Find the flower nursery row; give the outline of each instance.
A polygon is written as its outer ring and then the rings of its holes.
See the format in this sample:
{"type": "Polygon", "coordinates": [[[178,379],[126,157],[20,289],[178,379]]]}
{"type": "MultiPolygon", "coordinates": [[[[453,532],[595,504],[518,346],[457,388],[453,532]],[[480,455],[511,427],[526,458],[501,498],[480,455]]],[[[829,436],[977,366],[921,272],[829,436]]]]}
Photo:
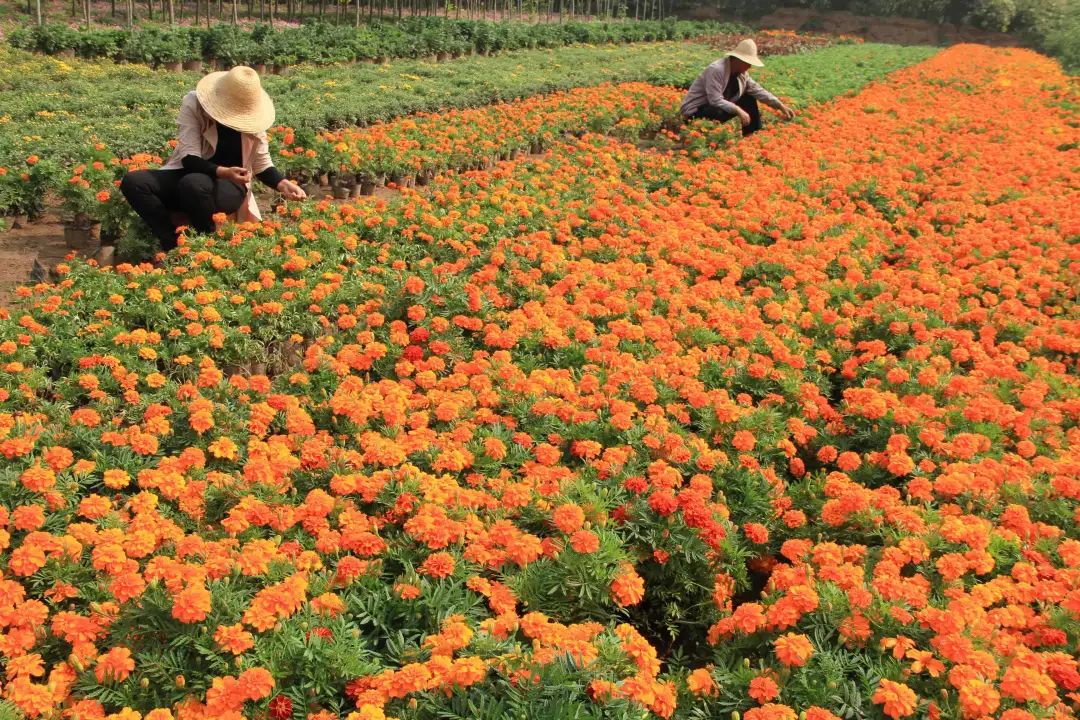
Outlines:
{"type": "MultiPolygon", "coordinates": [[[[655,132],[665,122],[676,121],[681,90],[638,83],[586,88],[467,110],[418,115],[364,127],[317,133],[283,125],[272,132],[271,146],[277,165],[305,182],[322,173],[334,173],[341,182],[371,183],[391,181],[402,185],[418,176],[423,182],[439,171],[464,169],[528,150],[539,150],[563,132],[616,132],[628,139],[655,132]]],[[[0,167],[0,206],[23,212],[42,206],[48,193],[59,194],[66,214],[95,218],[113,238],[122,236],[133,218],[115,187],[123,173],[133,167],[151,167],[170,151],[165,137],[145,152],[128,155],[100,141],[72,143],[65,151],[66,161],[52,157],[43,142],[31,141],[20,144],[25,160],[0,167]]],[[[854,89],[889,71],[926,57],[928,49],[868,45],[835,47],[793,58],[776,58],[762,76],[774,90],[800,104],[817,102],[854,89]]]]}
{"type": "MultiPolygon", "coordinates": [[[[480,105],[605,82],[644,81],[678,85],[689,84],[697,70],[712,59],[716,50],[692,43],[647,44],[569,47],[557,51],[524,51],[496,57],[477,57],[435,65],[414,61],[399,61],[382,66],[304,67],[285,79],[271,75],[262,82],[275,101],[280,124],[308,131],[386,120],[410,113],[480,105]]],[[[29,157],[43,158],[57,168],[66,170],[81,164],[87,141],[103,144],[120,156],[159,151],[175,133],[176,116],[182,97],[200,78],[197,73],[165,74],[137,65],[50,58],[0,47],[0,199],[0,213],[32,213],[42,205],[47,184],[21,181],[29,157]]]]}
{"type": "Polygon", "coordinates": [[[435,56],[455,57],[465,54],[541,48],[559,48],[567,45],[681,40],[711,34],[748,32],[750,28],[738,24],[682,21],[639,21],[536,23],[513,21],[499,22],[416,17],[395,21],[381,21],[357,28],[321,23],[275,29],[263,24],[249,30],[226,23],[207,28],[76,29],[64,24],[25,27],[14,30],[6,37],[13,47],[52,55],[63,54],[85,58],[105,58],[136,63],[161,64],[201,61],[215,62],[230,66],[239,64],[288,66],[300,63],[337,63],[354,61],[435,56]]]}
{"type": "Polygon", "coordinates": [[[3,498],[4,699],[29,717],[402,719],[467,718],[902,718],[1030,720],[1073,717],[1080,683],[1080,457],[1076,248],[1080,216],[1070,197],[1080,154],[1068,80],[1051,61],[1026,51],[961,46],[808,113],[810,122],[771,129],[717,153],[708,131],[690,152],[654,153],[596,134],[559,144],[544,155],[435,181],[429,193],[340,205],[298,206],[266,221],[189,239],[164,268],[70,266],[62,283],[25,290],[27,307],[0,324],[0,443],[3,498]]]}
{"type": "MultiPolygon", "coordinates": [[[[377,184],[411,185],[415,180],[425,185],[438,172],[490,165],[526,150],[541,151],[564,133],[613,132],[630,141],[659,130],[661,124],[676,115],[681,91],[638,83],[586,88],[476,109],[418,116],[369,127],[307,135],[280,126],[271,130],[276,165],[308,186],[320,175],[330,174],[336,195],[372,194],[377,184]]],[[[24,187],[38,189],[55,184],[64,214],[81,227],[100,222],[105,239],[116,240],[129,235],[140,223],[117,188],[123,175],[131,170],[157,167],[172,148],[168,145],[157,154],[147,153],[120,158],[99,142],[87,145],[82,161],[68,172],[45,160],[33,157],[24,187]]],[[[315,186],[308,193],[316,197],[315,186]]]]}
{"type": "MultiPolygon", "coordinates": [[[[383,123],[314,133],[280,126],[269,131],[276,164],[305,181],[326,172],[348,183],[409,182],[414,178],[426,183],[438,172],[483,166],[528,152],[539,152],[564,133],[610,133],[629,141],[651,136],[665,126],[681,132],[679,109],[685,90],[642,83],[624,83],[613,87],[607,84],[475,108],[420,114],[383,123]]],[[[881,45],[821,51],[795,58],[777,60],[758,74],[770,87],[796,105],[816,103],[856,89],[887,72],[925,57],[929,52],[926,48],[904,49],[881,45]]]]}
{"type": "Polygon", "coordinates": [[[324,171],[352,184],[353,180],[375,182],[385,179],[400,185],[415,177],[425,183],[439,172],[491,165],[529,151],[540,152],[565,133],[614,133],[627,140],[635,140],[676,120],[683,90],[640,83],[631,83],[579,89],[473,109],[425,114],[371,126],[307,134],[288,128],[273,128],[270,134],[277,164],[292,176],[307,180],[324,171]]]}
{"type": "MultiPolygon", "coordinates": [[[[558,51],[529,51],[491,58],[480,57],[434,66],[407,60],[384,66],[355,66],[347,68],[304,68],[288,78],[267,77],[264,82],[275,100],[281,124],[308,131],[383,120],[409,113],[473,106],[610,81],[639,81],[686,86],[717,51],[707,45],[667,43],[623,46],[573,47],[558,51]]],[[[49,182],[22,178],[25,161],[31,157],[43,158],[64,171],[83,162],[87,138],[105,145],[120,156],[159,151],[175,131],[175,117],[181,96],[197,82],[197,74],[163,75],[139,66],[56,60],[2,48],[0,70],[0,166],[7,175],[0,174],[0,213],[34,213],[42,207],[49,182]]],[[[921,55],[919,50],[891,51],[879,46],[862,52],[849,49],[850,57],[830,57],[839,67],[868,62],[876,69],[881,58],[893,63],[910,62],[921,55]]],[[[781,62],[774,70],[788,71],[795,63],[781,62]]],[[[812,76],[828,83],[827,74],[815,72],[812,76]]]]}

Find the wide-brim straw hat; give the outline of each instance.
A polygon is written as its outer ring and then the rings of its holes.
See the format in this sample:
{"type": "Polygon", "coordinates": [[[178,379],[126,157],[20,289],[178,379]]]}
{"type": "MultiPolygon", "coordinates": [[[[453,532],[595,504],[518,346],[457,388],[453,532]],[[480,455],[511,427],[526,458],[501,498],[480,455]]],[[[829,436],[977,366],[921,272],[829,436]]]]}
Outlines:
{"type": "Polygon", "coordinates": [[[196,88],[197,97],[205,112],[216,121],[241,132],[250,133],[264,132],[274,124],[275,112],[274,104],[261,85],[258,73],[250,67],[238,66],[227,71],[211,72],[199,81],[196,88]]]}
{"type": "Polygon", "coordinates": [[[745,62],[754,67],[763,67],[762,61],[758,58],[757,47],[755,41],[751,39],[744,39],[732,50],[727,53],[728,56],[732,56],[745,62]]]}

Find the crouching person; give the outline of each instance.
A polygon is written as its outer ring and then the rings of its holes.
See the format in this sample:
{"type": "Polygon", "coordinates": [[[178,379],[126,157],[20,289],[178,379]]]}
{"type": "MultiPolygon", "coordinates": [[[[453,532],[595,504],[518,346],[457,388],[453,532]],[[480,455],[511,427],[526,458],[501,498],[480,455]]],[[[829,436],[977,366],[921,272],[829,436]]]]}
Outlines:
{"type": "Polygon", "coordinates": [[[793,119],[796,113],[750,77],[748,71],[750,67],[764,67],[757,54],[756,44],[751,38],[742,41],[724,57],[710,64],[695,80],[686,95],[680,110],[685,121],[701,118],[724,122],[737,117],[742,125],[742,133],[744,137],[754,133],[762,127],[759,101],[773,109],[786,119],[793,119]]]}
{"type": "Polygon", "coordinates": [[[184,98],[180,107],[176,149],[161,169],[132,171],[122,178],[120,189],[124,197],[157,238],[166,253],[177,246],[177,229],[172,213],[183,213],[187,218],[187,224],[203,234],[214,231],[213,216],[218,213],[235,214],[239,222],[261,219],[252,191],[253,178],[278,191],[288,200],[302,200],[307,196],[299,185],[289,180],[274,166],[269,153],[266,131],[275,121],[274,103],[263,89],[255,69],[240,66],[228,71],[209,73],[184,98]]]}

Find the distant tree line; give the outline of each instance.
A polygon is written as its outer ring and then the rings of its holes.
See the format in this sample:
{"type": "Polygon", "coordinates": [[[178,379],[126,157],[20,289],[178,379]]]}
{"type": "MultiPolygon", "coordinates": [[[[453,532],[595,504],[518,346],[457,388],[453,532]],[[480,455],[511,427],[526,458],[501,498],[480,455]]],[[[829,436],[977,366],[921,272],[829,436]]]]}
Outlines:
{"type": "MultiPolygon", "coordinates": [[[[671,16],[671,0],[108,0],[107,16],[99,19],[112,24],[124,24],[131,27],[143,21],[168,24],[189,23],[208,26],[216,22],[294,22],[314,20],[356,24],[357,20],[397,18],[412,16],[470,19],[492,18],[550,20],[586,18],[656,20],[671,16]]],[[[99,6],[91,0],[69,0],[66,15],[73,20],[90,25],[99,6]]],[[[25,10],[39,25],[48,20],[57,20],[46,0],[26,0],[25,10]]]]}
{"type": "Polygon", "coordinates": [[[1059,57],[1067,68],[1074,72],[1080,70],[1080,0],[717,0],[701,2],[694,0],[679,0],[675,12],[685,11],[693,7],[712,6],[729,18],[750,19],[765,15],[780,7],[802,7],[825,11],[849,11],[857,14],[875,16],[897,16],[924,19],[935,23],[966,24],[989,30],[1015,33],[1039,49],[1059,57]]]}

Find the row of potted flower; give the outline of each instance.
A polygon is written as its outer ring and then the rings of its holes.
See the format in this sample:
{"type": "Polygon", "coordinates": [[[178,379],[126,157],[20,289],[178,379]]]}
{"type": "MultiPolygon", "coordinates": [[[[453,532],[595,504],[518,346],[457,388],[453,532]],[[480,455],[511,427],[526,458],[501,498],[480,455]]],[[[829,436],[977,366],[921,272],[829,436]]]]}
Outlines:
{"type": "MultiPolygon", "coordinates": [[[[473,109],[415,116],[361,128],[351,128],[314,134],[276,126],[271,132],[276,164],[308,187],[309,193],[317,196],[320,178],[340,197],[371,195],[377,185],[405,186],[428,183],[438,172],[482,167],[545,148],[566,133],[613,132],[629,140],[656,131],[677,109],[679,91],[637,83],[586,88],[473,109]]],[[[90,143],[82,150],[80,163],[69,169],[45,157],[31,154],[16,172],[0,168],[0,202],[5,200],[3,193],[24,193],[27,203],[13,197],[5,199],[29,215],[40,211],[48,194],[55,193],[71,227],[95,236],[101,232],[107,240],[114,240],[128,229],[133,218],[117,187],[122,175],[132,170],[157,166],[172,147],[129,157],[118,156],[102,143],[90,143]]]]}
{"type": "Polygon", "coordinates": [[[363,185],[366,194],[375,184],[386,183],[397,185],[426,184],[437,172],[483,167],[530,152],[537,153],[566,133],[596,132],[617,134],[628,140],[654,133],[677,118],[681,90],[642,83],[627,83],[578,89],[476,108],[435,113],[427,113],[364,127],[309,133],[282,127],[273,128],[270,133],[277,164],[306,183],[327,172],[338,185],[363,185]]]}
{"type": "MultiPolygon", "coordinates": [[[[476,108],[412,116],[373,125],[318,133],[276,128],[272,132],[277,164],[309,186],[309,195],[322,195],[316,184],[327,185],[337,197],[370,195],[380,183],[399,187],[426,183],[438,172],[489,166],[494,162],[545,149],[557,138],[586,131],[603,132],[633,141],[653,136],[660,127],[676,128],[680,90],[634,82],[577,89],[476,108]]],[[[50,153],[32,137],[24,137],[21,147],[30,152],[20,161],[0,166],[0,203],[16,216],[39,214],[46,205],[58,200],[82,246],[94,247],[100,234],[108,241],[139,235],[137,221],[115,187],[121,176],[131,168],[153,166],[172,151],[168,142],[149,152],[123,156],[101,141],[70,147],[71,163],[50,153]]],[[[794,59],[783,58],[771,64],[769,86],[797,104],[820,101],[858,87],[894,67],[900,67],[928,54],[920,49],[873,46],[838,46],[794,59]]],[[[662,134],[650,142],[668,146],[674,140],[692,147],[726,141],[727,131],[712,140],[712,131],[703,136],[693,125],[684,127],[675,135],[662,134]]],[[[149,251],[138,243],[136,254],[149,251]]]]}

